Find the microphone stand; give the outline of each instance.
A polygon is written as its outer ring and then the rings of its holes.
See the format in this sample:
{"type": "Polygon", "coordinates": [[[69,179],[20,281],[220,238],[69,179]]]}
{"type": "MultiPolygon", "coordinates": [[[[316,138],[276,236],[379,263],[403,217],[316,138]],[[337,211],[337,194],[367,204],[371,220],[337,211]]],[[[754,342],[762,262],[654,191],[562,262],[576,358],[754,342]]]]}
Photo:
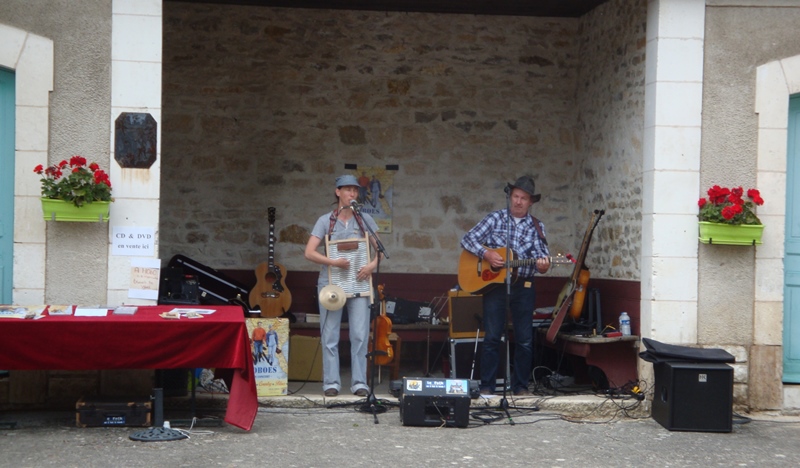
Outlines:
{"type": "MultiPolygon", "coordinates": [[[[385,412],[387,409],[386,405],[382,405],[380,401],[376,398],[374,391],[375,385],[375,375],[377,372],[375,357],[377,350],[377,330],[375,325],[378,314],[380,314],[380,302],[374,300],[370,306],[370,319],[373,324],[372,329],[372,350],[368,355],[370,362],[370,377],[369,392],[366,403],[358,409],[362,412],[368,412],[373,414],[375,424],[379,423],[377,414],[385,412]]],[[[375,232],[368,223],[364,221],[358,204],[354,202],[350,204],[355,217],[359,218],[360,223],[367,231],[376,248],[377,261],[377,265],[375,273],[375,285],[379,284],[381,255],[388,259],[389,257],[383,245],[375,232]]],[[[399,359],[399,356],[395,356],[394,359],[399,359]]]]}
{"type": "Polygon", "coordinates": [[[509,377],[508,373],[510,365],[509,358],[509,344],[507,331],[510,312],[511,280],[511,270],[509,263],[511,250],[510,246],[511,242],[511,231],[512,223],[510,209],[510,197],[512,190],[511,185],[505,185],[507,222],[506,231],[506,243],[505,247],[506,255],[505,259],[506,263],[505,268],[506,268],[505,285],[506,289],[505,302],[504,318],[500,341],[505,343],[506,358],[503,373],[503,394],[499,406],[505,413],[510,425],[514,425],[514,422],[509,413],[509,406],[507,397],[508,381],[509,377]]]}

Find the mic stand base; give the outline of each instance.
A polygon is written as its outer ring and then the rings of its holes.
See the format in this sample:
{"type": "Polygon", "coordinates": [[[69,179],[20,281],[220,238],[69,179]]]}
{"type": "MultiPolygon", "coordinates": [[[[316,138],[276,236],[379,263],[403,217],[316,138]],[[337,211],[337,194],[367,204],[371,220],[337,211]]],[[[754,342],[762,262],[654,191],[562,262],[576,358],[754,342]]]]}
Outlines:
{"type": "Polygon", "coordinates": [[[510,425],[515,425],[514,421],[511,416],[509,410],[509,405],[508,400],[504,397],[500,400],[499,405],[499,407],[505,414],[508,420],[510,425]]]}
{"type": "Polygon", "coordinates": [[[365,413],[369,413],[373,414],[375,424],[379,423],[377,416],[379,414],[385,413],[387,411],[387,407],[381,404],[377,399],[372,392],[371,392],[367,398],[367,401],[359,407],[359,411],[365,413]]]}

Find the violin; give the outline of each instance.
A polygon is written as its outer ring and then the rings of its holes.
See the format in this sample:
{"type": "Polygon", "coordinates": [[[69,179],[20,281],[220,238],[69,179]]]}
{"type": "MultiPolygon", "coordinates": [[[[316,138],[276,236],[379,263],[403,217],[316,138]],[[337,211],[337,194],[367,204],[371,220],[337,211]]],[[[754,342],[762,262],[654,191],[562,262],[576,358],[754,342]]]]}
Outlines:
{"type": "Polygon", "coordinates": [[[375,344],[376,354],[371,354],[374,358],[376,364],[382,366],[388,365],[393,359],[393,349],[388,337],[391,333],[392,325],[391,319],[385,314],[385,302],[383,292],[384,285],[377,286],[379,299],[381,302],[381,310],[380,314],[376,316],[373,322],[373,328],[374,338],[369,345],[369,352],[372,353],[373,341],[375,344]]]}

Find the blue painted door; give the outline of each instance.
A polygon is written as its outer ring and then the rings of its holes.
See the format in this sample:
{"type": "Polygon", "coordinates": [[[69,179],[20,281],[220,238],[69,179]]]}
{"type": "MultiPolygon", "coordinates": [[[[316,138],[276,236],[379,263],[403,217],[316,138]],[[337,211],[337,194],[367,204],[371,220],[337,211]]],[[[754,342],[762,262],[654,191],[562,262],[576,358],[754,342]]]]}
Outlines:
{"type": "Polygon", "coordinates": [[[0,68],[0,304],[8,304],[12,302],[13,229],[14,211],[15,135],[15,76],[13,72],[6,69],[0,68]]]}
{"type": "Polygon", "coordinates": [[[787,149],[786,216],[784,276],[783,364],[783,381],[789,383],[800,383],[800,96],[793,96],[790,100],[787,149]]]}

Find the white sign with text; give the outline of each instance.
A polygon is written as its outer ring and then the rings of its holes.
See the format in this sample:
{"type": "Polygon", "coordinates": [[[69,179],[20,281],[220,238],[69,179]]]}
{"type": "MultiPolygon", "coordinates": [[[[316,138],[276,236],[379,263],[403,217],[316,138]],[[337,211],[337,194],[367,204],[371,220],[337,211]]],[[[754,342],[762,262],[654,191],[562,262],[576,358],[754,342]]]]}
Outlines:
{"type": "Polygon", "coordinates": [[[135,258],[131,260],[131,278],[128,296],[130,298],[147,299],[158,300],[160,268],[160,259],[156,258],[147,259],[143,258],[135,258]]]}
{"type": "Polygon", "coordinates": [[[155,229],[151,228],[114,226],[112,230],[112,255],[125,256],[141,256],[150,257],[154,256],[155,250],[155,229]]]}

